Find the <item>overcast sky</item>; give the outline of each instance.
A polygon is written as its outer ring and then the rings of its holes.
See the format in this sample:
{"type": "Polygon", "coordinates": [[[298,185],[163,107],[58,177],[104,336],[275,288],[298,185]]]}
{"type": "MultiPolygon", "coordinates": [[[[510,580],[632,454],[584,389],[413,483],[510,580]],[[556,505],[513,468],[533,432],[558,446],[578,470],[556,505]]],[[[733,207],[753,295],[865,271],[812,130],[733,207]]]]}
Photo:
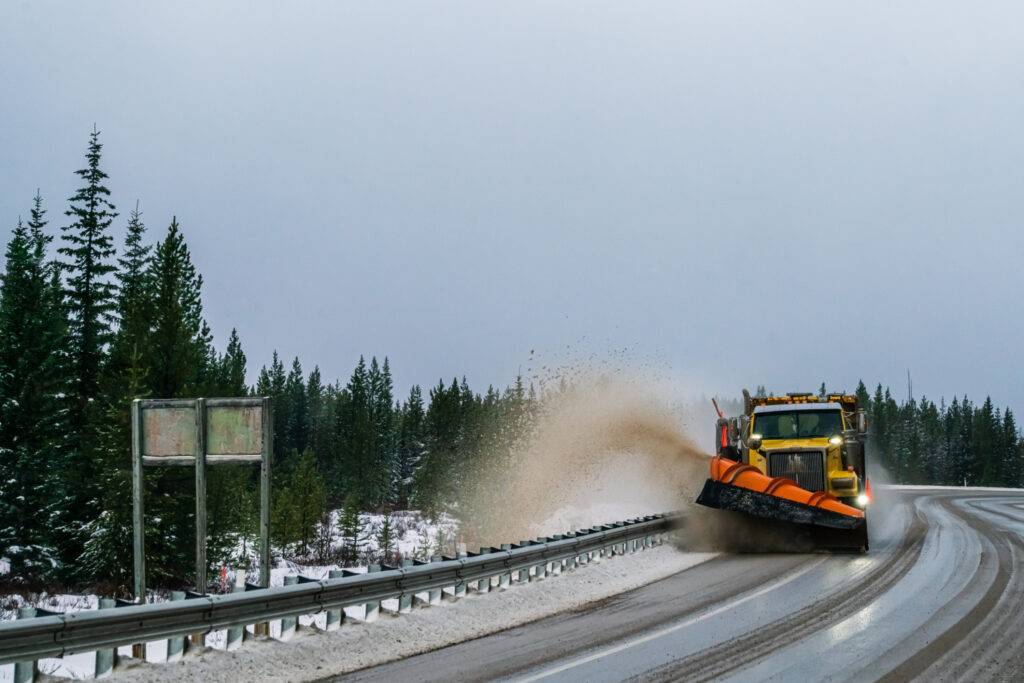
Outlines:
{"type": "Polygon", "coordinates": [[[1024,410],[1020,260],[1024,254],[1024,12],[1018,2],[561,2],[263,3],[15,2],[0,3],[0,220],[3,242],[40,187],[54,229],[63,224],[93,123],[102,131],[103,167],[121,216],[115,223],[118,246],[136,199],[154,242],[176,214],[205,285],[202,300],[219,349],[237,326],[253,377],[276,348],[287,363],[298,354],[307,372],[318,363],[327,379],[346,380],[359,355],[390,356],[398,390],[464,374],[477,390],[568,361],[644,367],[693,390],[730,395],[761,383],[778,392],[882,382],[904,399],[909,368],[917,397],[963,394],[1024,410]]]}

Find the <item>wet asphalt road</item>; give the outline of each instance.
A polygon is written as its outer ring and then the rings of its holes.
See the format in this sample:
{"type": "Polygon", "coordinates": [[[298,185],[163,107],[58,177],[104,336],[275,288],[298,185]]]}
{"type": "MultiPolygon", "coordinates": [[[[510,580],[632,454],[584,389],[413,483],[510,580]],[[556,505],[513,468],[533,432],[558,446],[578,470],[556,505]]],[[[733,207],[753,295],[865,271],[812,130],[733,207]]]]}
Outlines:
{"type": "Polygon", "coordinates": [[[868,555],[795,554],[722,556],[674,576],[570,613],[565,613],[487,637],[347,675],[344,680],[369,681],[440,680],[701,681],[705,680],[782,681],[1024,680],[1024,493],[949,489],[912,489],[879,493],[879,502],[869,514],[872,549],[868,555]]]}

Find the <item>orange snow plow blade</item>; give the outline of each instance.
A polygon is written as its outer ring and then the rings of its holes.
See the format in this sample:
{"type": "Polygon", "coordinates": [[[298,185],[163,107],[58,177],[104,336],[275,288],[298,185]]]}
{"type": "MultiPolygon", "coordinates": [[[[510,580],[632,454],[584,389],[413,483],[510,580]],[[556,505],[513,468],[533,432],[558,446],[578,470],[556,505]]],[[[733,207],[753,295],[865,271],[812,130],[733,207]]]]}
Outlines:
{"type": "Polygon", "coordinates": [[[711,461],[711,474],[696,502],[709,507],[737,511],[761,518],[799,525],[812,530],[818,548],[867,550],[867,529],[863,511],[844,504],[826,492],[812,492],[800,487],[792,480],[780,477],[770,478],[755,468],[716,455],[711,461]]]}

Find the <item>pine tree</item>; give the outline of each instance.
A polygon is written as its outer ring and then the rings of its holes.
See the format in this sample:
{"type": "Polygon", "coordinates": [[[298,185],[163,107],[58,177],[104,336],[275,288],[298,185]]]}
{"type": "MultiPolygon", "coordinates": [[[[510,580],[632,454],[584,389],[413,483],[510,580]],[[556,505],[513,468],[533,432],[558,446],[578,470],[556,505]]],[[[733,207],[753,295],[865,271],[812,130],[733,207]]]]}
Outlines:
{"type": "Polygon", "coordinates": [[[67,400],[66,440],[68,448],[61,460],[63,486],[70,496],[65,502],[61,553],[65,566],[71,568],[81,550],[84,530],[83,523],[99,513],[98,459],[101,437],[99,427],[104,409],[100,401],[102,370],[107,345],[111,340],[116,288],[110,277],[116,268],[111,261],[115,251],[108,229],[117,214],[109,200],[110,192],[103,182],[109,177],[100,168],[102,146],[99,142],[99,133],[94,127],[86,154],[87,166],[75,172],[85,183],[70,200],[71,206],[65,213],[74,220],[62,228],[64,244],[57,252],[68,259],[60,266],[67,280],[64,292],[68,316],[67,350],[69,366],[67,400]]]}
{"type": "Polygon", "coordinates": [[[421,388],[415,384],[410,390],[410,394],[401,411],[400,418],[401,427],[397,455],[397,468],[398,486],[397,505],[401,508],[408,508],[410,501],[414,477],[426,450],[425,437],[425,416],[421,388]]]}
{"type": "Polygon", "coordinates": [[[427,448],[420,467],[414,477],[414,503],[432,517],[449,508],[456,499],[456,494],[463,480],[462,436],[463,432],[461,404],[462,396],[456,379],[446,389],[443,380],[430,393],[430,403],[426,413],[427,448]]]}
{"type": "Polygon", "coordinates": [[[343,544],[341,553],[343,566],[348,566],[354,563],[358,558],[359,545],[363,539],[362,534],[362,527],[359,516],[358,497],[353,493],[346,498],[339,522],[339,528],[343,544]]]}
{"type": "Polygon", "coordinates": [[[108,583],[113,590],[128,594],[132,579],[132,558],[122,551],[132,543],[133,524],[132,511],[130,401],[148,396],[145,385],[150,367],[149,347],[153,309],[150,277],[151,247],[143,244],[145,229],[137,203],[129,218],[124,250],[116,276],[118,283],[115,316],[119,326],[112,340],[103,378],[104,410],[99,428],[100,447],[97,453],[100,513],[88,522],[85,532],[86,539],[80,563],[88,577],[108,583]]]}
{"type": "Polygon", "coordinates": [[[297,356],[293,361],[292,367],[285,382],[284,393],[287,406],[285,432],[282,436],[289,453],[305,451],[309,445],[309,419],[308,402],[302,367],[297,356]]]}
{"type": "Polygon", "coordinates": [[[236,329],[233,327],[225,353],[221,360],[221,372],[225,395],[232,397],[243,397],[248,395],[249,391],[246,381],[246,357],[243,351],[236,329]]]}
{"type": "Polygon", "coordinates": [[[298,544],[298,553],[306,557],[309,553],[314,539],[316,526],[322,519],[326,505],[326,494],[323,481],[317,469],[315,456],[310,449],[300,453],[293,453],[289,459],[293,464],[293,469],[278,489],[277,500],[273,512],[273,530],[274,542],[283,545],[298,544]]]}
{"type": "MultiPolygon", "coordinates": [[[[190,398],[200,394],[211,376],[211,334],[202,314],[201,290],[203,279],[196,271],[176,218],[172,219],[165,238],[156,245],[148,273],[153,298],[152,325],[149,345],[151,364],[145,383],[149,395],[154,398],[190,398]]],[[[194,538],[194,503],[192,474],[183,468],[160,468],[147,471],[146,482],[147,517],[159,521],[154,533],[147,535],[147,563],[153,570],[154,586],[162,579],[173,580],[192,573],[194,538]]],[[[222,479],[231,475],[213,469],[208,475],[208,501],[220,493],[222,479]]],[[[221,520],[211,520],[211,534],[216,534],[221,520]]]]}
{"type": "Polygon", "coordinates": [[[979,409],[975,411],[972,427],[973,437],[973,444],[969,480],[972,485],[990,486],[996,484],[997,468],[993,463],[993,457],[998,445],[995,439],[997,421],[993,404],[990,397],[986,397],[985,401],[979,409]]]}
{"type": "Polygon", "coordinates": [[[107,231],[113,219],[118,215],[109,200],[110,192],[103,183],[109,176],[99,168],[102,146],[98,141],[99,133],[94,127],[86,157],[88,166],[75,172],[86,184],[70,199],[71,207],[64,213],[75,220],[62,228],[67,245],[57,250],[69,260],[61,265],[67,277],[66,297],[70,316],[68,336],[68,344],[71,355],[73,378],[71,386],[71,430],[82,430],[90,421],[87,408],[90,400],[98,396],[104,349],[111,339],[111,326],[115,303],[115,286],[109,276],[116,270],[110,259],[116,254],[112,239],[107,231]]]}
{"type": "Polygon", "coordinates": [[[1002,486],[1018,488],[1024,485],[1024,478],[1020,471],[1020,462],[1018,458],[1020,437],[1014,416],[1008,407],[1003,414],[1001,429],[1002,435],[1002,443],[1000,457],[1000,483],[1002,486]]]}
{"type": "Polygon", "coordinates": [[[394,411],[393,384],[388,359],[385,358],[382,369],[374,356],[371,361],[368,377],[369,388],[368,400],[374,435],[374,468],[377,473],[373,485],[377,492],[376,504],[393,503],[397,494],[396,435],[394,425],[394,411]]]}
{"type": "Polygon", "coordinates": [[[361,505],[375,504],[379,499],[380,491],[378,473],[375,469],[376,436],[371,414],[369,377],[364,358],[361,357],[344,391],[345,396],[341,402],[338,419],[339,423],[340,451],[338,460],[340,477],[347,493],[354,493],[361,505]]]}
{"type": "Polygon", "coordinates": [[[317,365],[309,375],[306,387],[306,392],[309,420],[309,440],[310,446],[317,458],[319,470],[324,473],[329,472],[331,462],[329,457],[331,443],[326,390],[322,383],[321,374],[317,365]]]}
{"type": "Polygon", "coordinates": [[[170,224],[166,237],[156,247],[149,275],[153,290],[153,328],[151,340],[153,364],[148,383],[152,396],[159,398],[172,398],[188,396],[198,388],[207,370],[211,337],[210,331],[202,315],[201,289],[203,281],[192,263],[190,254],[175,217],[170,224]]]}
{"type": "Polygon", "coordinates": [[[55,265],[46,261],[46,250],[51,238],[43,233],[46,222],[41,196],[37,192],[27,228],[19,222],[7,247],[5,271],[0,282],[0,555],[9,558],[14,576],[46,573],[52,566],[54,551],[54,520],[61,520],[67,490],[56,469],[63,441],[62,407],[58,397],[63,388],[63,335],[65,326],[55,265]]]}
{"type": "Polygon", "coordinates": [[[395,558],[394,544],[395,542],[394,531],[391,513],[387,512],[384,516],[376,537],[377,544],[381,555],[381,562],[388,564],[393,563],[395,558]]]}

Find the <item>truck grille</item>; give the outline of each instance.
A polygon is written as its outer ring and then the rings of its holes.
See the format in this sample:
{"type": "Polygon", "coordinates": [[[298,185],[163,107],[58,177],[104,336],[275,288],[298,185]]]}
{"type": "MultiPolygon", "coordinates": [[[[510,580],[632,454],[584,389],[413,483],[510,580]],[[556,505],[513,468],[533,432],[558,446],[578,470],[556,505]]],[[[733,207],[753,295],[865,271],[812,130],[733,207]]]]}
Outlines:
{"type": "Polygon", "coordinates": [[[785,477],[793,480],[802,488],[814,492],[825,490],[824,459],[824,453],[820,451],[802,451],[798,452],[769,452],[768,475],[774,477],[785,477]]]}

